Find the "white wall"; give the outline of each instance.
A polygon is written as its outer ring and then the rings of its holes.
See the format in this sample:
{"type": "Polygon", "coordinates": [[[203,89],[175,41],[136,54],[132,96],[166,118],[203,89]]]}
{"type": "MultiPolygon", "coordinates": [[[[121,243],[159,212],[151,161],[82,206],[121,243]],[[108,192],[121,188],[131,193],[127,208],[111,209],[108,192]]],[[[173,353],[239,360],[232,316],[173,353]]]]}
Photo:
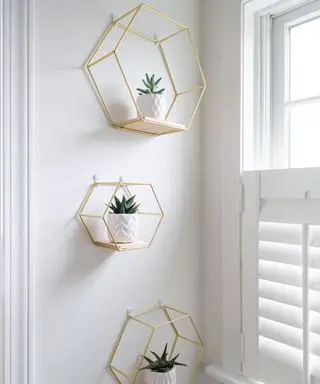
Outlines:
{"type": "MultiPolygon", "coordinates": [[[[200,252],[199,211],[197,207],[200,197],[200,126],[197,118],[189,133],[157,138],[153,138],[117,131],[109,126],[83,71],[83,64],[109,19],[110,12],[120,15],[137,4],[136,0],[117,1],[113,0],[34,0],[34,54],[35,95],[32,105],[35,115],[34,138],[34,183],[33,219],[34,223],[35,307],[35,384],[96,384],[113,382],[109,375],[103,380],[105,366],[129,305],[140,310],[154,305],[158,299],[193,313],[196,323],[200,323],[200,252]],[[104,180],[115,180],[121,175],[132,181],[152,181],[162,204],[166,215],[152,249],[116,254],[92,245],[75,215],[94,174],[104,180]]],[[[198,39],[198,0],[155,0],[148,2],[190,26],[198,39]]],[[[217,140],[213,140],[214,148],[218,150],[217,140]]],[[[184,57],[179,57],[182,69],[184,57]]],[[[221,127],[216,123],[217,133],[221,127]]]]}
{"type": "MultiPolygon", "coordinates": [[[[204,195],[202,211],[204,223],[202,237],[203,250],[202,257],[203,289],[203,323],[206,346],[205,363],[229,364],[223,358],[234,341],[234,359],[238,358],[238,341],[231,330],[234,317],[239,317],[239,311],[232,301],[232,296],[236,297],[239,293],[239,286],[230,286],[223,292],[224,279],[230,278],[238,261],[237,247],[238,237],[237,228],[226,228],[225,235],[221,230],[226,221],[225,213],[229,210],[234,214],[233,224],[237,219],[237,196],[235,192],[239,187],[239,169],[238,165],[240,156],[239,138],[240,114],[240,76],[241,0],[201,0],[202,59],[207,79],[208,87],[204,102],[202,106],[202,151],[204,195]],[[231,254],[227,253],[229,265],[222,259],[223,247],[235,247],[231,254]],[[223,340],[222,335],[229,336],[228,344],[223,351],[223,340]],[[224,204],[223,195],[228,199],[228,206],[224,204]],[[231,315],[223,318],[227,312],[231,315]],[[226,241],[223,245],[224,234],[226,241]],[[223,305],[223,298],[227,299],[223,305]]],[[[233,281],[238,281],[235,275],[233,281]]]]}

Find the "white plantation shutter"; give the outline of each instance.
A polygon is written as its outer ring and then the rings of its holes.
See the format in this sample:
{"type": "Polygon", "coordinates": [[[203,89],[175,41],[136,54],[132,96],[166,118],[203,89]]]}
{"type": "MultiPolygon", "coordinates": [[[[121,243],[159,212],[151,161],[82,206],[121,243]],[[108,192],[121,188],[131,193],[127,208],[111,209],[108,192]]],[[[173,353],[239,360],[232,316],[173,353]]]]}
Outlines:
{"type": "Polygon", "coordinates": [[[244,172],[243,178],[245,195],[242,229],[243,315],[244,351],[243,371],[246,376],[267,384],[320,384],[320,169],[289,169],[285,170],[244,172]]]}

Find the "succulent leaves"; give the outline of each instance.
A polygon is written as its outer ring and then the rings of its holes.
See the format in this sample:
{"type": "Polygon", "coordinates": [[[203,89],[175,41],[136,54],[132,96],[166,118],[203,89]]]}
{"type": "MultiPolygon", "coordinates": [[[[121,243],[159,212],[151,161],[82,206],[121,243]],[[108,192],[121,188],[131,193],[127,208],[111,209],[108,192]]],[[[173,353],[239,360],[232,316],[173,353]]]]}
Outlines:
{"type": "Polygon", "coordinates": [[[156,80],[155,79],[155,75],[149,76],[146,72],[146,76],[145,79],[142,79],[142,82],[145,87],[145,89],[140,88],[136,88],[139,93],[139,95],[148,94],[157,94],[162,95],[162,94],[165,90],[165,88],[159,89],[159,83],[160,83],[162,79],[161,77],[156,80]]]}
{"type": "Polygon", "coordinates": [[[177,354],[176,356],[169,360],[167,360],[168,352],[167,353],[168,344],[169,343],[167,343],[161,356],[161,357],[156,353],[155,352],[151,352],[155,358],[154,362],[150,357],[144,356],[143,357],[148,363],[149,364],[139,370],[150,370],[154,372],[163,373],[169,372],[171,370],[176,366],[184,366],[186,367],[187,365],[176,361],[180,355],[181,354],[177,354]]]}
{"type": "Polygon", "coordinates": [[[128,198],[127,199],[125,195],[124,194],[121,200],[116,196],[114,196],[114,202],[111,203],[109,207],[110,209],[110,213],[117,214],[134,214],[137,212],[138,208],[140,205],[135,202],[135,196],[128,198]]]}

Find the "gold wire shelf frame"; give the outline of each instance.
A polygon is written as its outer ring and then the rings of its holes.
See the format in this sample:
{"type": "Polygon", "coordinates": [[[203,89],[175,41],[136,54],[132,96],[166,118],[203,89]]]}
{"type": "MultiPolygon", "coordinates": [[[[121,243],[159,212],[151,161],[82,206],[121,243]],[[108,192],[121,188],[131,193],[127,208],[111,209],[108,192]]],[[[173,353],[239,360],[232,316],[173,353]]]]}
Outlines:
{"type": "Polygon", "coordinates": [[[198,109],[206,88],[206,80],[200,62],[189,28],[183,24],[160,11],[146,4],[142,3],[115,20],[105,30],[87,60],[86,65],[86,69],[98,99],[107,117],[111,122],[113,127],[133,132],[159,136],[170,133],[181,132],[188,130],[192,123],[198,109]],[[133,89],[129,84],[128,78],[125,73],[119,54],[119,47],[129,33],[136,35],[148,41],[157,46],[166,72],[173,90],[174,96],[170,104],[164,120],[143,116],[136,100],[133,89]],[[120,122],[114,120],[108,106],[103,97],[103,90],[93,72],[93,67],[105,60],[114,58],[129,93],[138,117],[120,122]],[[192,51],[192,55],[199,73],[201,84],[188,90],[179,91],[171,68],[165,52],[163,44],[169,40],[174,38],[184,32],[185,32],[192,51]],[[180,29],[158,40],[156,35],[150,36],[145,33],[134,28],[132,26],[140,13],[144,8],[154,12],[157,16],[166,20],[172,23],[180,29]],[[179,124],[170,121],[171,113],[180,96],[192,93],[199,94],[190,116],[186,124],[179,124]],[[112,32],[117,26],[124,31],[110,51],[99,57],[99,50],[112,32]],[[122,20],[130,17],[128,24],[123,24],[122,20]]]}
{"type": "Polygon", "coordinates": [[[93,244],[120,252],[148,248],[152,245],[164,216],[164,213],[154,188],[151,183],[129,182],[125,182],[122,177],[118,181],[112,182],[95,181],[91,185],[78,211],[78,216],[88,235],[93,244]],[[156,209],[155,211],[147,211],[143,212],[139,210],[137,211],[137,215],[142,216],[153,216],[156,220],[153,233],[148,240],[141,240],[128,243],[121,243],[116,241],[108,223],[108,214],[109,208],[114,198],[121,189],[127,198],[134,196],[131,190],[134,187],[139,187],[148,189],[154,201],[156,209]],[[99,214],[86,213],[86,210],[91,200],[98,188],[112,188],[111,198],[108,198],[99,214]],[[105,240],[98,239],[97,235],[93,229],[88,223],[88,220],[92,220],[100,223],[105,234],[105,240]]]}
{"type": "Polygon", "coordinates": [[[149,348],[157,330],[164,327],[171,327],[174,334],[174,338],[171,350],[169,352],[169,358],[172,358],[176,352],[178,340],[180,339],[197,347],[198,351],[195,365],[190,378],[189,383],[192,384],[196,383],[196,378],[202,359],[204,350],[204,346],[203,342],[190,313],[185,312],[163,304],[164,303],[158,302],[160,303],[156,306],[137,313],[133,313],[128,310],[126,318],[118,337],[110,357],[107,367],[117,383],[121,384],[122,382],[135,384],[138,380],[138,374],[143,365],[143,356],[150,352],[149,348]],[[132,373],[124,372],[115,365],[115,359],[119,351],[126,330],[130,322],[136,322],[149,329],[149,333],[145,345],[141,351],[132,373]],[[155,325],[147,321],[140,320],[145,315],[157,311],[161,311],[166,319],[166,321],[155,325]],[[181,320],[186,320],[190,322],[191,327],[194,331],[195,339],[192,339],[183,335],[179,330],[177,325],[181,320]],[[178,317],[173,317],[172,312],[176,313],[178,317]],[[119,377],[123,378],[126,381],[121,381],[119,377]]]}

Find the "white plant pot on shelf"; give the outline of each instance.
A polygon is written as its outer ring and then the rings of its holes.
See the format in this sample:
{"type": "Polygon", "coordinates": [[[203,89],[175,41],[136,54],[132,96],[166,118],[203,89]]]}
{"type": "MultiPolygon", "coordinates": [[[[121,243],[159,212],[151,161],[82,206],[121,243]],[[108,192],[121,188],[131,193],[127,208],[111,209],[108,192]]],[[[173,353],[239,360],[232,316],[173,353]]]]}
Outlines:
{"type": "Polygon", "coordinates": [[[142,115],[144,117],[154,118],[164,120],[165,118],[165,100],[163,96],[159,94],[142,94],[144,95],[139,95],[137,98],[137,104],[142,115]]]}
{"type": "Polygon", "coordinates": [[[117,243],[131,243],[135,241],[137,237],[138,227],[138,214],[119,214],[109,213],[107,217],[107,222],[110,233],[111,232],[113,238],[114,239],[110,238],[110,242],[114,240],[117,243]]]}
{"type": "Polygon", "coordinates": [[[146,370],[144,373],[144,383],[147,384],[176,384],[176,369],[174,368],[168,372],[164,373],[152,372],[154,371],[146,370]]]}

